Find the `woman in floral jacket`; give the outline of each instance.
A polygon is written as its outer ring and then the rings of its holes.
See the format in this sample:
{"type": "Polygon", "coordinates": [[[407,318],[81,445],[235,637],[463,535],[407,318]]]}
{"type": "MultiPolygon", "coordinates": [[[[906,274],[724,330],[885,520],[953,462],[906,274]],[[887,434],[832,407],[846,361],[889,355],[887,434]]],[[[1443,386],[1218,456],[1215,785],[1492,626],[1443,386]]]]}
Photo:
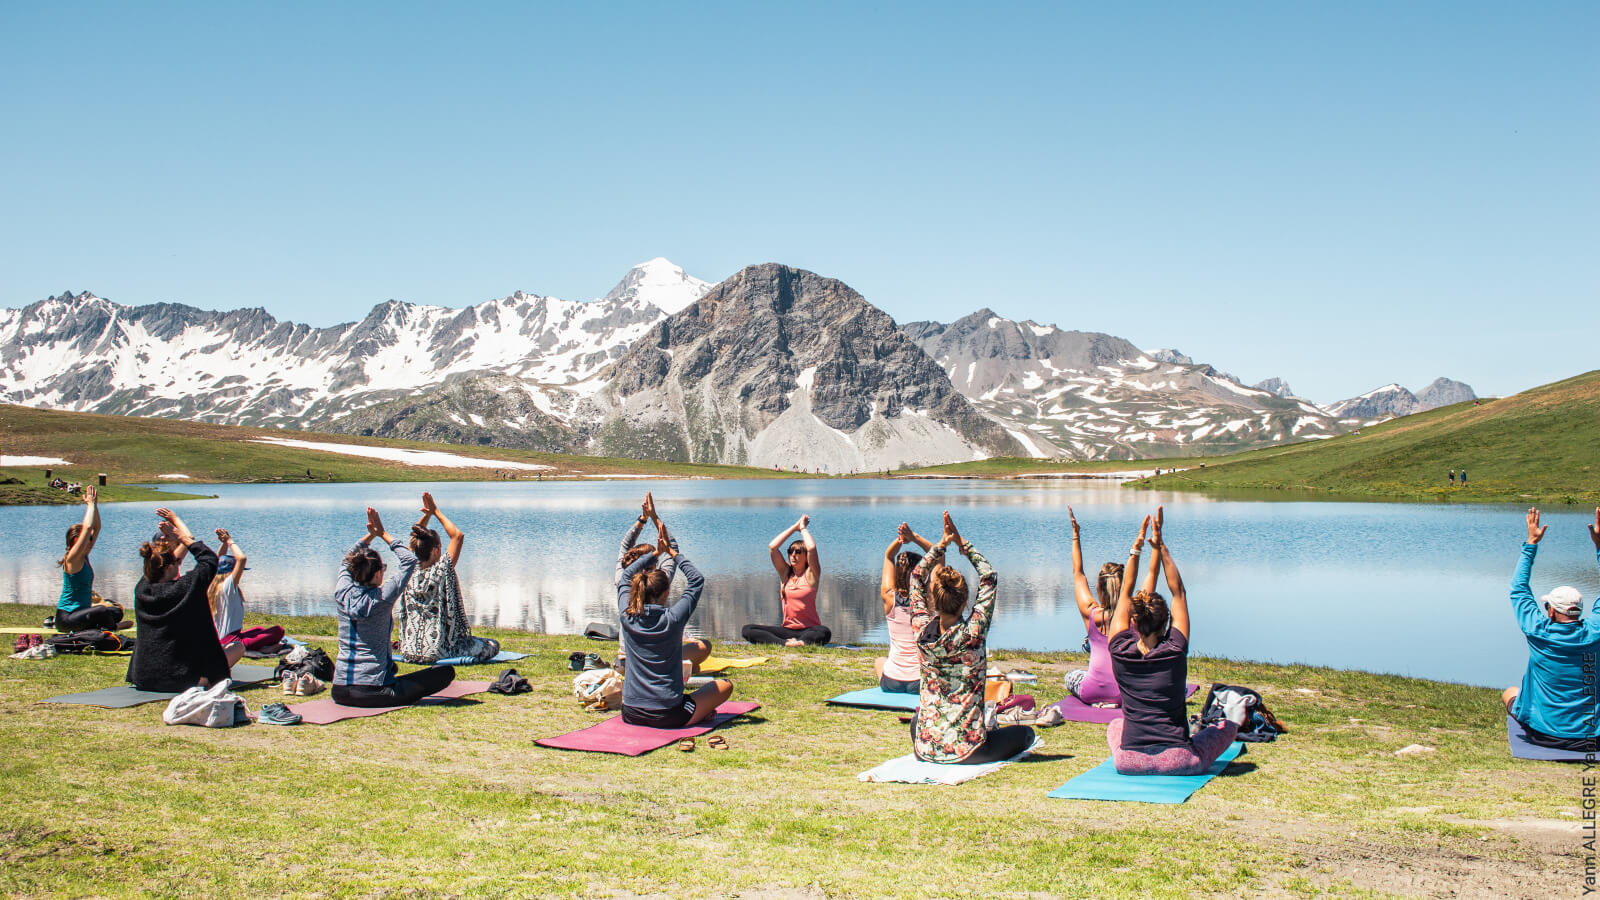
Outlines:
{"type": "Polygon", "coordinates": [[[916,633],[921,666],[920,704],[912,723],[913,750],[918,759],[935,763],[978,764],[1010,759],[1033,745],[1033,730],[1027,726],[1009,726],[986,732],[984,725],[984,692],[987,667],[986,634],[992,621],[996,592],[996,575],[986,559],[960,537],[948,512],[944,513],[944,535],[912,572],[910,588],[911,622],[916,633]],[[966,581],[958,571],[943,564],[946,547],[954,542],[978,573],[978,598],[966,620],[960,617],[969,596],[966,581]]]}
{"type": "Polygon", "coordinates": [[[465,535],[436,505],[430,493],[424,492],[422,517],[412,529],[410,546],[418,561],[418,568],[411,576],[396,608],[402,658],[411,663],[432,664],[444,659],[465,659],[471,662],[488,662],[501,652],[496,640],[472,636],[465,612],[456,569],[465,535]],[[437,518],[449,537],[449,546],[444,548],[436,531],[426,527],[430,518],[437,518]]]}

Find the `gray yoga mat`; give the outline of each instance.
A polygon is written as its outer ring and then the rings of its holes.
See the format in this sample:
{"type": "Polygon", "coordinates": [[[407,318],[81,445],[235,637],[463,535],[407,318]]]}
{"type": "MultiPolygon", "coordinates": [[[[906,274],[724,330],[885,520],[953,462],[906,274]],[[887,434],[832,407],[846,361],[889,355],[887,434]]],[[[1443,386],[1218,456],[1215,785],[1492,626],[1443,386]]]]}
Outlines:
{"type": "MultiPolygon", "coordinates": [[[[90,692],[64,695],[46,699],[40,702],[86,705],[108,708],[125,708],[173,698],[178,693],[146,691],[125,684],[90,692]]],[[[273,679],[274,668],[240,664],[234,666],[230,674],[235,686],[243,687],[273,679]]]]}

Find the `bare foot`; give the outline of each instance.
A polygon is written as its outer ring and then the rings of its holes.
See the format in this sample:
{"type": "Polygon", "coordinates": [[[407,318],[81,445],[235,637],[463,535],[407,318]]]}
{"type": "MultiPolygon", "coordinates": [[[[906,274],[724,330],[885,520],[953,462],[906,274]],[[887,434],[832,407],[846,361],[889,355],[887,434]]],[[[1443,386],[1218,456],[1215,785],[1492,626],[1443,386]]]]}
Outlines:
{"type": "Polygon", "coordinates": [[[790,638],[785,641],[785,646],[790,647],[800,647],[805,645],[803,641],[795,638],[790,638]]]}
{"type": "Polygon", "coordinates": [[[117,624],[115,630],[124,630],[134,628],[134,622],[131,620],[124,620],[117,624]]]}

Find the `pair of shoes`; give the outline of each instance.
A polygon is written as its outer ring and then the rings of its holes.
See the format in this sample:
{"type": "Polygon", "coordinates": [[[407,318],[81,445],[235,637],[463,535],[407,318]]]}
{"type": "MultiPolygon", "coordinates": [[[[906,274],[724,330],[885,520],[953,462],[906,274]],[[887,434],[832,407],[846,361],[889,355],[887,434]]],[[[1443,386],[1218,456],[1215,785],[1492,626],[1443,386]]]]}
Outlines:
{"type": "Polygon", "coordinates": [[[31,646],[30,635],[19,635],[14,642],[14,652],[19,654],[26,651],[31,646]]]}
{"type": "Polygon", "coordinates": [[[299,674],[289,673],[284,676],[282,682],[282,688],[284,696],[311,696],[321,691],[325,684],[310,673],[299,674]]]}
{"type": "Polygon", "coordinates": [[[11,658],[17,659],[36,660],[52,658],[58,654],[54,645],[46,643],[40,643],[29,647],[24,651],[13,654],[11,658]]]}
{"type": "Polygon", "coordinates": [[[729,745],[725,737],[718,735],[713,735],[707,740],[707,745],[710,749],[724,751],[728,749],[729,745]]]}
{"type": "Polygon", "coordinates": [[[261,709],[257,719],[259,724],[286,726],[299,724],[302,720],[301,716],[289,710],[286,705],[280,702],[268,704],[261,709]]]}

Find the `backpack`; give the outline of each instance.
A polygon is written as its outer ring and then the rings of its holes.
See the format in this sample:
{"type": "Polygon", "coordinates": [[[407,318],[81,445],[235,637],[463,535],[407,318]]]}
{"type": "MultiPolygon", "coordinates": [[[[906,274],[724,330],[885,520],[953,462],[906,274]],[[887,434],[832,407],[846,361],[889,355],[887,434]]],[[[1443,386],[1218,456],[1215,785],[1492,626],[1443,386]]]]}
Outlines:
{"type": "Polygon", "coordinates": [[[162,716],[164,723],[168,725],[184,724],[215,728],[223,728],[246,724],[250,721],[247,707],[242,699],[230,690],[232,680],[225,678],[210,688],[192,687],[179,694],[170,701],[162,716]]]}
{"type": "Polygon", "coordinates": [[[334,662],[321,647],[308,647],[302,655],[297,656],[292,650],[288,657],[282,658],[274,670],[274,680],[281,682],[286,675],[297,675],[310,674],[325,682],[332,680],[334,673],[334,662]]]}
{"type": "Polygon", "coordinates": [[[1247,712],[1245,723],[1240,729],[1235,739],[1246,742],[1271,742],[1279,735],[1289,730],[1267,707],[1260,693],[1249,688],[1221,683],[1214,683],[1208,692],[1199,714],[1191,717],[1192,730],[1205,727],[1226,719],[1221,703],[1216,700],[1216,694],[1225,691],[1235,692],[1244,698],[1247,712]]]}
{"type": "Polygon", "coordinates": [[[70,633],[51,636],[46,640],[60,653],[77,654],[131,650],[134,644],[134,639],[120,637],[115,633],[99,629],[87,629],[70,633]]]}

